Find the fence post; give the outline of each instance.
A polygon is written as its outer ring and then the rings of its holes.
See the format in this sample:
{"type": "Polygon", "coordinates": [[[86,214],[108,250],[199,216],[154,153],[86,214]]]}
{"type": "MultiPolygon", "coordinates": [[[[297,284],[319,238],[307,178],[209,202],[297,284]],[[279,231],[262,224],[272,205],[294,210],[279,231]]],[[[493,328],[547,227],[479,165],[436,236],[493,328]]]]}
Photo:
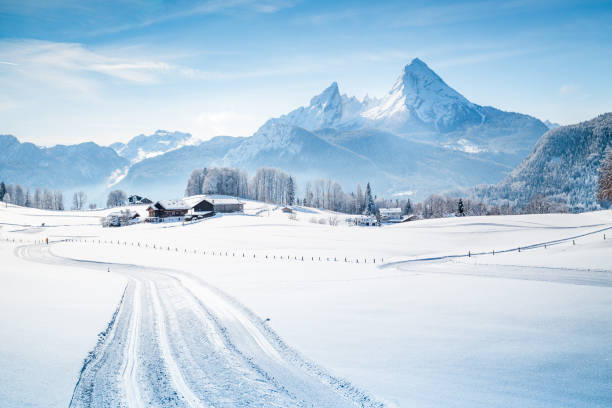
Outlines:
{"type": "Polygon", "coordinates": [[[471,251],[468,251],[468,257],[471,257],[471,251]]]}

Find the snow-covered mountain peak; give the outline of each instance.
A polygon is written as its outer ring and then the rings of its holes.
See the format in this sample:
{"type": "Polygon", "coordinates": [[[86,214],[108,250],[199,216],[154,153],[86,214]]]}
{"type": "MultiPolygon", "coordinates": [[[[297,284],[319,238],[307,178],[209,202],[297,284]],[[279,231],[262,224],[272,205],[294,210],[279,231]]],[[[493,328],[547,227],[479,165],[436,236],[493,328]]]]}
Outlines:
{"type": "Polygon", "coordinates": [[[344,95],[341,96],[337,82],[334,82],[322,92],[311,99],[309,105],[305,107],[300,107],[289,113],[280,117],[278,121],[300,127],[309,130],[314,130],[336,126],[358,116],[362,110],[362,104],[357,98],[344,95]]]}
{"type": "Polygon", "coordinates": [[[398,78],[389,93],[383,97],[379,103],[364,112],[362,116],[375,121],[386,121],[392,128],[401,129],[409,123],[412,125],[419,124],[437,131],[450,131],[467,124],[472,125],[480,123],[484,120],[484,115],[478,105],[473,104],[447,84],[420,59],[414,58],[411,63],[405,66],[402,73],[398,78]]]}
{"type": "Polygon", "coordinates": [[[313,97],[310,102],[309,108],[319,108],[324,109],[329,106],[333,106],[341,103],[341,98],[337,82],[334,82],[320,94],[313,97]]]}

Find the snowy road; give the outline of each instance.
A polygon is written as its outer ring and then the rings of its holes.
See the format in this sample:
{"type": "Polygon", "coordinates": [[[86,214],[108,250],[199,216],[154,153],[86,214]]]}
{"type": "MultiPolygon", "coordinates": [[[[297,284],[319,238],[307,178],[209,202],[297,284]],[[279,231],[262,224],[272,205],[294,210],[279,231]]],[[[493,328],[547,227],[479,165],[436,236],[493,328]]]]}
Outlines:
{"type": "Polygon", "coordinates": [[[196,276],[175,270],[147,268],[136,265],[97,262],[55,256],[50,245],[25,245],[15,248],[16,255],[30,261],[68,267],[75,266],[109,271],[125,276],[128,282],[121,302],[108,328],[88,358],[75,389],[70,407],[130,407],[153,406],[176,407],[231,407],[254,406],[277,407],[378,407],[383,405],[346,381],[334,377],[287,346],[262,320],[232,298],[196,276]]]}

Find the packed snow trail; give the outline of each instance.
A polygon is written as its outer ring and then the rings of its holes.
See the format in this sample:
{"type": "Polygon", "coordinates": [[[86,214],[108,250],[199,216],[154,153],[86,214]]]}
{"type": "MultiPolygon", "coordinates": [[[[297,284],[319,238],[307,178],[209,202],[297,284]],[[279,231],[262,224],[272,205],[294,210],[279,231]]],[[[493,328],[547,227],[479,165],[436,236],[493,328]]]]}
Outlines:
{"type": "Polygon", "coordinates": [[[334,377],[287,346],[264,322],[235,300],[196,276],[175,270],[146,268],[136,265],[116,264],[59,257],[51,252],[52,245],[23,245],[14,250],[18,256],[31,261],[65,267],[77,266],[122,274],[128,281],[124,295],[107,331],[101,334],[99,343],[87,358],[72,397],[70,407],[239,407],[254,406],[277,407],[380,407],[384,406],[346,381],[334,377]]]}

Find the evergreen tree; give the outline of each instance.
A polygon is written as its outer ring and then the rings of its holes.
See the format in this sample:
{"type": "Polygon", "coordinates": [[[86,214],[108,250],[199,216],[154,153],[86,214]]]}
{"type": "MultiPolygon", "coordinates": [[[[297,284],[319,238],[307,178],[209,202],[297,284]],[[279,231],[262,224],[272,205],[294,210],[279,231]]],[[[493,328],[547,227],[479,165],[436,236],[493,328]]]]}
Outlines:
{"type": "Polygon", "coordinates": [[[31,190],[27,189],[25,195],[25,199],[24,206],[27,207],[32,207],[32,202],[31,198],[30,191],[31,190]]]}
{"type": "Polygon", "coordinates": [[[293,205],[295,201],[295,184],[292,176],[289,176],[287,183],[287,197],[286,201],[289,206],[293,205]]]}
{"type": "Polygon", "coordinates": [[[464,216],[465,214],[464,206],[463,202],[461,198],[459,198],[457,205],[457,212],[458,216],[464,216]]]}
{"type": "Polygon", "coordinates": [[[411,199],[406,199],[404,211],[404,214],[407,215],[411,214],[413,211],[412,204],[410,200],[411,199]]]}
{"type": "Polygon", "coordinates": [[[6,193],[7,192],[6,187],[4,182],[0,182],[0,201],[3,201],[4,197],[4,196],[6,193]]]}
{"type": "Polygon", "coordinates": [[[371,215],[375,213],[376,211],[373,197],[372,196],[370,184],[368,181],[366,188],[365,199],[365,210],[367,214],[371,215]]]}

